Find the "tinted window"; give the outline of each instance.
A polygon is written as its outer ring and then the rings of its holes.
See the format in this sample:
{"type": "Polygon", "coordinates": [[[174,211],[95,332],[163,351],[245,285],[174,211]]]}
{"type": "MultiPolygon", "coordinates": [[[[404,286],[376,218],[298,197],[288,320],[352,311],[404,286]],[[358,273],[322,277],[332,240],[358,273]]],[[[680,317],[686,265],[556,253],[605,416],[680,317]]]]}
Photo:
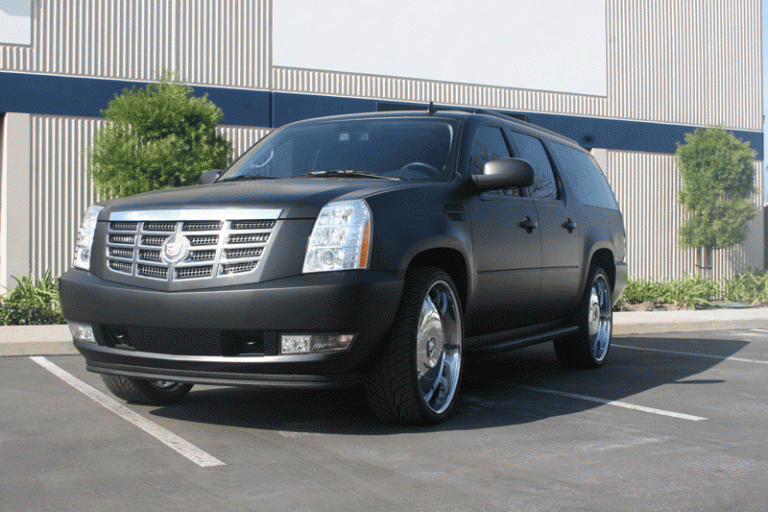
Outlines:
{"type": "Polygon", "coordinates": [[[584,204],[609,208],[618,209],[614,195],[606,179],[591,155],[573,148],[553,142],[550,146],[561,170],[561,175],[567,175],[580,201],[584,204]]]}
{"type": "Polygon", "coordinates": [[[486,162],[500,158],[508,158],[510,155],[507,146],[500,129],[492,127],[481,127],[476,133],[472,149],[472,162],[474,166],[472,170],[472,174],[482,174],[486,162]]]}
{"type": "MultiPolygon", "coordinates": [[[[479,128],[476,133],[472,148],[472,167],[471,172],[474,174],[482,174],[486,162],[500,158],[508,158],[510,155],[506,142],[500,128],[486,126],[479,128]]],[[[488,192],[487,193],[493,194],[519,196],[520,193],[518,188],[488,192]]]]}
{"type": "Polygon", "coordinates": [[[539,139],[521,133],[508,131],[508,132],[519,154],[517,156],[527,161],[532,165],[536,175],[534,185],[530,188],[532,197],[540,199],[549,199],[556,200],[558,197],[558,189],[549,158],[544,147],[539,139]]]}
{"type": "Polygon", "coordinates": [[[393,118],[389,119],[358,119],[291,125],[273,132],[259,142],[227,170],[220,180],[247,177],[288,178],[295,176],[341,170],[363,172],[410,180],[447,181],[454,177],[453,157],[455,142],[456,124],[450,121],[438,121],[430,119],[393,118]]]}

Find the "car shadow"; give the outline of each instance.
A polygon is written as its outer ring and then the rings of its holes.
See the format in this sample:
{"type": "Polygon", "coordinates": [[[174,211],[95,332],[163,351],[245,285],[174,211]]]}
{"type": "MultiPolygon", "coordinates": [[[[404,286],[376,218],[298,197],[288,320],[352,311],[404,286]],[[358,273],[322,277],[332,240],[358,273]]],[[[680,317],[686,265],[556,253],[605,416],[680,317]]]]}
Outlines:
{"type": "Polygon", "coordinates": [[[689,379],[720,363],[720,359],[734,354],[750,343],[731,339],[705,339],[708,346],[717,347],[717,357],[688,356],[682,352],[696,352],[697,339],[682,337],[678,338],[645,336],[641,337],[615,337],[607,365],[595,370],[564,370],[557,363],[551,342],[491,357],[466,359],[462,387],[454,411],[445,423],[432,427],[406,427],[379,422],[369,411],[363,389],[359,387],[331,390],[267,390],[252,388],[196,387],[180,402],[171,406],[148,409],[150,414],[161,417],[240,428],[274,430],[284,432],[362,435],[381,435],[479,429],[530,423],[553,417],[572,414],[603,406],[599,403],[549,394],[538,389],[590,396],[605,400],[622,400],[657,387],[670,384],[703,385],[716,384],[723,381],[698,378],[689,379]],[[655,347],[682,340],[691,347],[680,353],[635,350],[627,347],[633,345],[655,347]]]}

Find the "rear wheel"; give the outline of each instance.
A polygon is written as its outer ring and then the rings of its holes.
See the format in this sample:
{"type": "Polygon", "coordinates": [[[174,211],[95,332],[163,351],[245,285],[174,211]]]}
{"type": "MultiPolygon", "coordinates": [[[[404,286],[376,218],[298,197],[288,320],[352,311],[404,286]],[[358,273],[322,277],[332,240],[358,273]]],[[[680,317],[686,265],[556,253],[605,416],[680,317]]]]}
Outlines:
{"type": "Polygon", "coordinates": [[[435,424],[445,419],[455,404],[462,368],[463,322],[461,308],[456,288],[448,274],[437,268],[418,268],[407,272],[403,296],[397,318],[384,353],[367,375],[365,385],[369,405],[376,416],[385,421],[415,425],[435,424]]]}
{"type": "Polygon", "coordinates": [[[167,405],[176,402],[185,396],[194,385],[170,381],[150,381],[115,375],[101,375],[102,379],[109,390],[118,397],[129,402],[151,405],[167,405]]]}
{"type": "Polygon", "coordinates": [[[590,270],[587,286],[577,313],[577,323],[578,331],[573,336],[555,340],[554,347],[558,362],[562,366],[568,368],[598,368],[605,362],[610,346],[612,330],[612,306],[610,281],[606,272],[600,266],[592,266],[590,270]]]}

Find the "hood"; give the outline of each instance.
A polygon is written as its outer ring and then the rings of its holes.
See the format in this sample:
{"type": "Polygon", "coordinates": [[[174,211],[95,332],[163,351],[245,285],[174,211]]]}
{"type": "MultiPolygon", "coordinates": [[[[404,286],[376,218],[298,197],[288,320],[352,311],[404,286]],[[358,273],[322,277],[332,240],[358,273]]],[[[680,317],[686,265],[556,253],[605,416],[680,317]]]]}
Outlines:
{"type": "Polygon", "coordinates": [[[280,219],[305,219],[316,218],[321,208],[330,201],[356,199],[391,190],[423,186],[420,182],[378,180],[359,178],[303,178],[213,183],[213,184],[161,190],[108,201],[102,204],[106,207],[101,213],[100,220],[106,220],[111,212],[185,209],[252,208],[281,209],[280,219]]]}

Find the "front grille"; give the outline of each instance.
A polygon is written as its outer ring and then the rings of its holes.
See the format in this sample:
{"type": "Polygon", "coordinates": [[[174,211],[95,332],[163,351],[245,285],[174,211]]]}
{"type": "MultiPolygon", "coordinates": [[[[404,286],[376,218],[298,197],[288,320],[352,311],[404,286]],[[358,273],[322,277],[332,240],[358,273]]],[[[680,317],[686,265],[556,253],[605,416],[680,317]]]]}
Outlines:
{"type": "Polygon", "coordinates": [[[122,214],[121,218],[109,222],[106,238],[106,270],[119,275],[159,282],[223,279],[246,275],[257,270],[260,262],[266,255],[266,250],[276,225],[276,220],[250,219],[223,220],[215,219],[207,220],[198,214],[195,219],[163,220],[163,212],[159,212],[158,219],[133,221],[149,217],[148,212],[143,214],[122,214]]]}

